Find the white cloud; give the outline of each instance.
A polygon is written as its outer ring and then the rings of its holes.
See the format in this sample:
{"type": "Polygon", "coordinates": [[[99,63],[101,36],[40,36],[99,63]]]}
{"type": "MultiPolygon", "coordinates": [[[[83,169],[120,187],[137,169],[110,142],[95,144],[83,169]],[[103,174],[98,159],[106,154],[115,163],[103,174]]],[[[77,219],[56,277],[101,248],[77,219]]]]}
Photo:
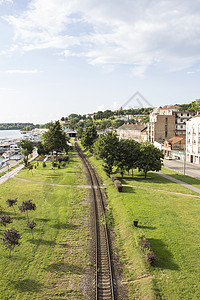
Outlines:
{"type": "Polygon", "coordinates": [[[8,3],[13,4],[13,0],[0,0],[0,5],[5,4],[3,3],[8,3]]]}
{"type": "Polygon", "coordinates": [[[83,1],[79,0],[32,0],[26,10],[17,16],[8,16],[3,18],[11,25],[14,26],[15,32],[13,49],[21,49],[24,51],[31,51],[37,49],[42,49],[53,48],[62,49],[63,56],[82,56],[86,58],[90,64],[101,66],[113,66],[122,64],[126,65],[130,65],[131,73],[135,76],[142,76],[147,68],[155,64],[161,64],[171,71],[185,69],[191,66],[200,59],[200,4],[199,0],[193,0],[192,5],[190,0],[176,0],[172,1],[164,0],[157,1],[137,0],[133,1],[125,0],[123,1],[115,0],[87,0],[83,1]]]}
{"type": "Polygon", "coordinates": [[[35,74],[40,73],[43,71],[39,71],[36,69],[34,70],[6,70],[5,72],[9,74],[35,74]]]}

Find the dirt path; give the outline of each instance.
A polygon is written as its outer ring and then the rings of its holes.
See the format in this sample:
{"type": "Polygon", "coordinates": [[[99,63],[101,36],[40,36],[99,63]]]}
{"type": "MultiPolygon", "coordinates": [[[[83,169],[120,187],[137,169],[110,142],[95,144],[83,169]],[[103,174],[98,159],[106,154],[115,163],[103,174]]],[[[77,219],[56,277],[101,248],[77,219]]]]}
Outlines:
{"type": "MultiPolygon", "coordinates": [[[[92,187],[89,185],[68,185],[56,184],[44,182],[34,180],[21,178],[22,177],[15,177],[15,179],[20,180],[26,182],[30,182],[40,184],[48,185],[52,186],[65,187],[83,188],[89,189],[92,187]]],[[[96,188],[96,186],[93,187],[96,188]]]]}
{"type": "Polygon", "coordinates": [[[146,187],[142,186],[138,186],[134,185],[123,184],[123,186],[137,188],[141,189],[145,189],[153,191],[161,192],[170,194],[179,195],[183,196],[196,197],[200,198],[200,196],[196,195],[188,194],[181,193],[168,191],[156,189],[146,187]]]}

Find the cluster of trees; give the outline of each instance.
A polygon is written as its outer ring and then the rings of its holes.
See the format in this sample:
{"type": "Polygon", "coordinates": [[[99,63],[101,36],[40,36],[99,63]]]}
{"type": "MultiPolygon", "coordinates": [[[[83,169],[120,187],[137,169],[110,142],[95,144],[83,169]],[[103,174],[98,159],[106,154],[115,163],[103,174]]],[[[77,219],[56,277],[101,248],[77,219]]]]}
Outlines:
{"type": "MultiPolygon", "coordinates": [[[[99,111],[93,114],[93,119],[89,116],[77,114],[71,114],[67,117],[63,117],[62,116],[61,121],[65,121],[66,125],[67,126],[71,129],[79,130],[77,129],[80,127],[85,128],[94,125],[99,129],[103,130],[110,127],[115,128],[117,128],[124,124],[124,120],[116,119],[116,116],[122,116],[128,114],[133,116],[134,117],[134,115],[143,115],[147,116],[145,120],[147,123],[148,119],[148,116],[152,111],[152,108],[139,108],[137,109],[130,109],[124,110],[110,111],[112,110],[99,111]]],[[[134,118],[133,118],[128,122],[130,122],[134,123],[134,118]]]]}
{"type": "Polygon", "coordinates": [[[94,145],[94,153],[104,161],[104,169],[106,173],[110,176],[113,172],[113,167],[117,168],[117,172],[120,172],[122,177],[123,177],[125,171],[129,171],[138,167],[139,171],[143,171],[146,179],[147,171],[159,171],[162,166],[162,159],[164,158],[163,154],[159,149],[155,147],[149,142],[139,143],[133,140],[119,139],[115,132],[110,132],[103,135],[99,136],[94,145]]]}
{"type": "Polygon", "coordinates": [[[60,121],[56,121],[54,124],[53,122],[49,124],[49,128],[42,136],[42,142],[38,142],[37,146],[37,150],[39,155],[44,155],[49,153],[50,152],[64,152],[68,153],[69,149],[69,143],[68,145],[69,139],[69,137],[65,135],[65,134],[59,122],[60,121]]]}
{"type": "MultiPolygon", "coordinates": [[[[5,214],[1,216],[0,217],[0,225],[5,227],[5,230],[1,239],[5,248],[9,250],[9,257],[11,257],[11,252],[15,247],[20,245],[20,240],[22,236],[21,235],[15,228],[7,229],[7,225],[13,223],[13,220],[9,215],[5,214]]],[[[36,226],[37,225],[35,221],[30,221],[28,211],[35,210],[36,210],[36,205],[31,200],[27,200],[22,202],[21,206],[19,206],[19,210],[26,213],[27,215],[27,221],[28,219],[27,227],[31,229],[32,237],[33,235],[33,231],[32,231],[36,226]]],[[[8,206],[8,207],[12,207],[16,215],[16,212],[14,207],[17,203],[17,198],[15,199],[7,199],[6,202],[8,206]]],[[[2,213],[2,208],[1,210],[1,215],[2,213]]]]}

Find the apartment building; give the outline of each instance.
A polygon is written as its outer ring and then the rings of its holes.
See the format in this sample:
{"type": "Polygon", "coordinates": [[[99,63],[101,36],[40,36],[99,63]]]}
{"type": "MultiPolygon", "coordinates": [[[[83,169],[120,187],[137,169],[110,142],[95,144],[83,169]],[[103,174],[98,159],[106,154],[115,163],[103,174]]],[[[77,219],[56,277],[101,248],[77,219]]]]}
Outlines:
{"type": "Polygon", "coordinates": [[[186,135],[186,122],[196,114],[193,112],[187,111],[181,112],[183,111],[179,111],[179,106],[163,106],[165,107],[154,109],[152,113],[151,113],[149,117],[148,132],[148,140],[153,143],[156,141],[156,142],[163,143],[164,141],[174,137],[175,136],[182,136],[186,135]]]}
{"type": "Polygon", "coordinates": [[[198,115],[186,122],[186,158],[188,162],[199,164],[200,162],[200,114],[198,115]]]}

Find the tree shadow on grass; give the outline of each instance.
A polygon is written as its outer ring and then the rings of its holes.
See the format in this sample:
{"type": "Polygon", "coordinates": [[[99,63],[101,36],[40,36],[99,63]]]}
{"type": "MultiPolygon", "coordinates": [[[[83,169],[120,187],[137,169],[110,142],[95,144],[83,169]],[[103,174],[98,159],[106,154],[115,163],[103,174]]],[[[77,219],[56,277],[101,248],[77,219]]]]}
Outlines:
{"type": "Polygon", "coordinates": [[[42,284],[40,282],[30,279],[24,279],[20,280],[17,280],[11,281],[11,283],[15,289],[16,289],[20,292],[22,293],[23,292],[38,292],[42,290],[42,284]]]}
{"type": "Polygon", "coordinates": [[[62,263],[64,262],[58,262],[60,263],[56,263],[50,264],[47,268],[46,267],[47,271],[53,272],[57,272],[59,271],[68,273],[77,274],[82,274],[84,270],[80,267],[72,264],[62,263]]]}
{"type": "Polygon", "coordinates": [[[53,241],[49,240],[37,239],[29,239],[28,242],[32,242],[30,243],[38,245],[42,244],[40,245],[55,246],[56,244],[56,242],[52,240],[53,241]]]}
{"type": "Polygon", "coordinates": [[[119,179],[122,183],[123,184],[130,184],[137,185],[137,182],[144,183],[155,183],[159,184],[160,183],[162,184],[167,183],[167,185],[170,181],[170,180],[160,176],[159,174],[151,173],[147,173],[147,177],[145,180],[144,174],[138,174],[137,177],[125,176],[122,178],[124,179],[120,178],[119,179]]]}
{"type": "Polygon", "coordinates": [[[78,228],[79,227],[81,226],[70,223],[58,223],[51,226],[54,228],[59,229],[63,229],[74,230],[78,228]]]}
{"type": "Polygon", "coordinates": [[[163,269],[175,270],[179,270],[180,269],[179,267],[174,261],[172,253],[167,249],[165,244],[159,239],[150,238],[148,240],[150,244],[152,249],[156,256],[156,263],[155,267],[163,269]]]}
{"type": "Polygon", "coordinates": [[[133,187],[129,187],[125,186],[122,185],[122,193],[135,193],[135,191],[133,187]]]}
{"type": "Polygon", "coordinates": [[[157,228],[153,226],[152,226],[138,225],[136,226],[139,228],[144,229],[154,230],[157,228]]]}

